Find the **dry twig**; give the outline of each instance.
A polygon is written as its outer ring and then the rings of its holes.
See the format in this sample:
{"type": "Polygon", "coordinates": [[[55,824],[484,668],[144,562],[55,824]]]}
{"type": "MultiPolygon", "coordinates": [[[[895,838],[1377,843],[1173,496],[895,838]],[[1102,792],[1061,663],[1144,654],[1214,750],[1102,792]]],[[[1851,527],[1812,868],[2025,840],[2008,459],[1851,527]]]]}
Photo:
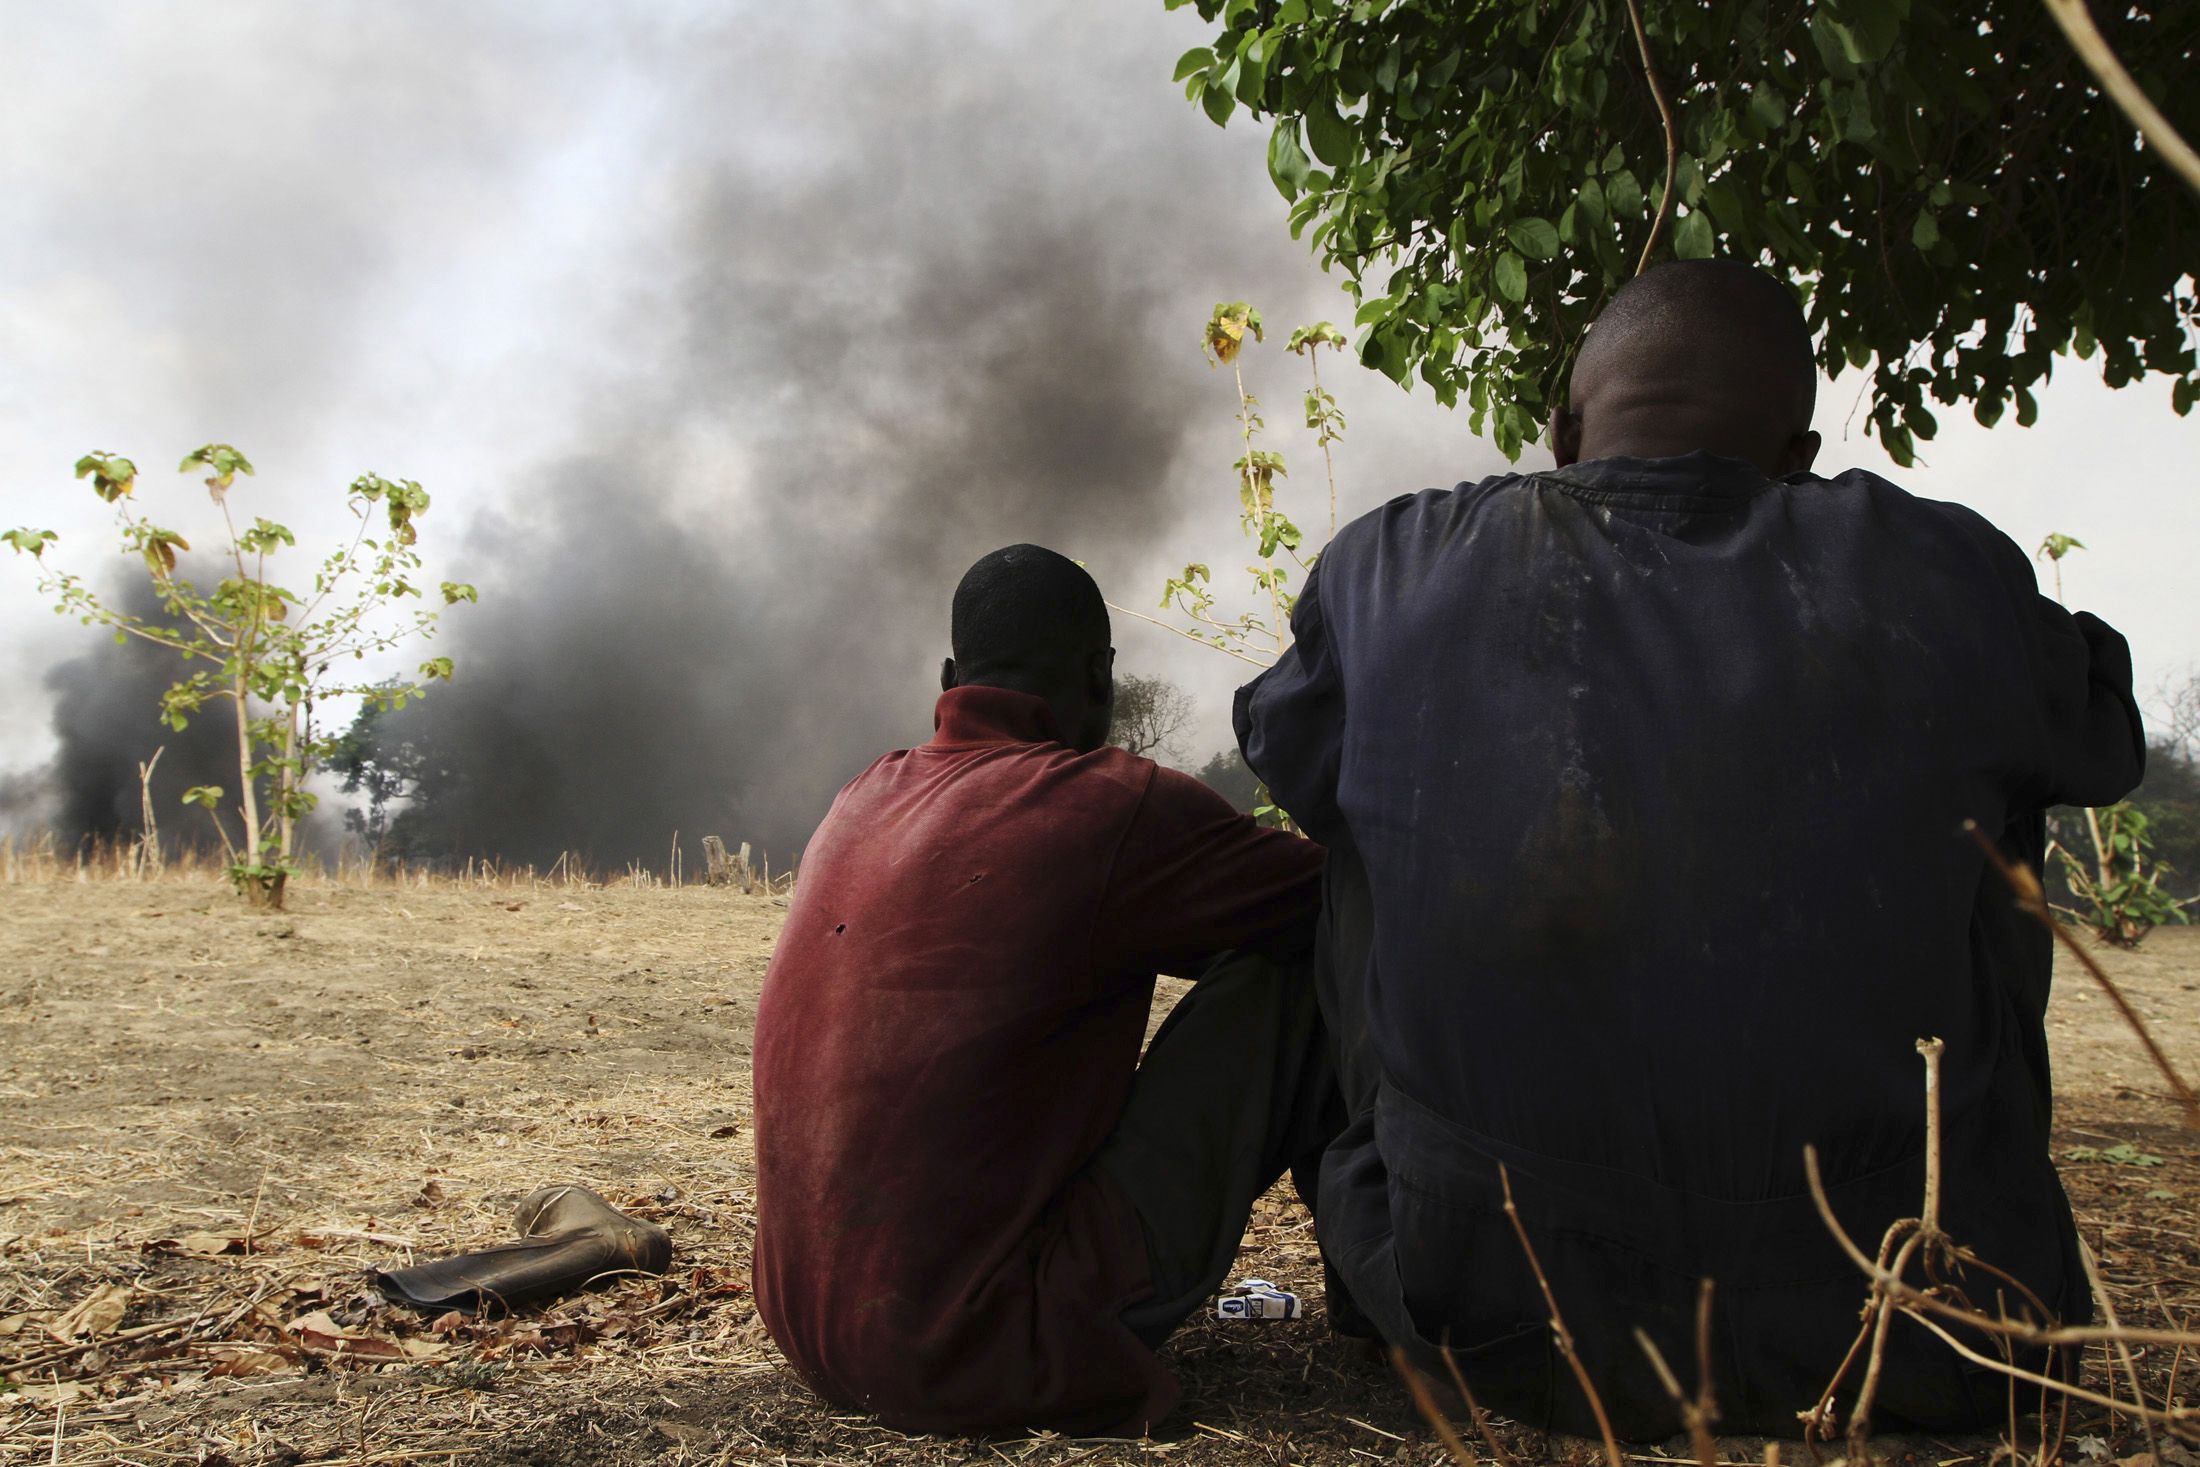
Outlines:
{"type": "Polygon", "coordinates": [[[1556,1344],[1569,1365],[1586,1398],[1599,1427],[1609,1467],[1624,1467],[1623,1458],[1601,1397],[1578,1355],[1573,1337],[1565,1322],[1546,1275],[1519,1214],[1511,1188],[1508,1169],[1501,1162],[1498,1169],[1504,1198],[1504,1208],[1532,1270],[1548,1309],[1556,1344]]]}
{"type": "Polygon", "coordinates": [[[1404,1380],[1417,1408],[1436,1433],[1455,1462],[1465,1467],[1474,1467],[1476,1459],[1458,1435],[1450,1420],[1438,1406],[1425,1380],[1400,1347],[1393,1347],[1391,1354],[1393,1365],[1404,1380]]]}
{"type": "Polygon", "coordinates": [[[1447,1343],[1442,1353],[1445,1364],[1479,1434],[1501,1467],[1519,1467],[1517,1459],[1506,1447],[1491,1427],[1487,1411],[1481,1407],[1467,1383],[1454,1355],[1447,1343]]]}
{"type": "Polygon", "coordinates": [[[2064,949],[2077,959],[2109,999],[2138,1038],[2183,1107],[2187,1127],[2200,1130],[2200,1099],[2173,1065],[2129,1000],[2073,932],[2054,916],[2037,875],[2027,867],[2010,862],[1975,822],[1967,820],[1962,827],[2017,896],[2019,907],[2047,927],[2064,949]]]}
{"type": "Polygon", "coordinates": [[[1663,1386],[1678,1408],[1684,1426],[1690,1436],[1698,1467],[1716,1467],[1717,1449],[1713,1427],[1718,1419],[1712,1367],[1711,1326],[1714,1280],[1705,1277],[1700,1283],[1696,1327],[1696,1348],[1699,1378],[1698,1390],[1692,1398],[1685,1392],[1649,1333],[1637,1326],[1633,1334],[1663,1386]]]}

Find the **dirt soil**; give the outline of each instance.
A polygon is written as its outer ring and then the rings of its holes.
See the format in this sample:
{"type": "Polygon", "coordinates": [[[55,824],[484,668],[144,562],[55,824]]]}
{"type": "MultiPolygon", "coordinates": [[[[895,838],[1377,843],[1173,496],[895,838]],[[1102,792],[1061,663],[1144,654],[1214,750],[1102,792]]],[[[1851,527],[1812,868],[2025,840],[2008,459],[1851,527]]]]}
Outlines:
{"type": "MultiPolygon", "coordinates": [[[[1279,1192],[1261,1203],[1241,1268],[1303,1292],[1312,1317],[1294,1324],[1191,1323],[1168,1347],[1187,1399],[1168,1439],[1142,1443],[914,1440],[820,1404],[781,1368],[746,1295],[752,1193],[748,1035],[785,900],[712,889],[304,885],[283,915],[253,914],[214,883],[28,882],[0,887],[0,1444],[0,1463],[573,1463],[1166,1461],[1191,1464],[1445,1460],[1386,1364],[1327,1335],[1309,1219],[1279,1192]],[[364,1272],[507,1239],[512,1204],[540,1184],[577,1180],[672,1231],[677,1259],[665,1279],[627,1279],[512,1320],[425,1319],[379,1303],[364,1272]]],[[[2066,966],[2051,1011],[2064,1173],[2126,1323],[2162,1324],[2200,1313],[2200,1134],[2182,1129],[2162,1083],[2098,989],[2066,966]]],[[[2200,1075],[2200,931],[2167,930],[2107,963],[2187,1075],[2200,1075]]],[[[2079,1412],[2072,1459],[2121,1457],[2145,1449],[2133,1423],[2079,1412]]],[[[1991,1444],[1908,1442],[1883,1447],[1943,1467],[1986,1462],[1991,1444]]],[[[1506,1442],[1529,1460],[1590,1461],[1590,1447],[1505,1427],[1506,1442]]],[[[2157,1389],[2168,1384],[2169,1350],[2137,1362],[2157,1389]]],[[[1680,1441],[1638,1459],[1687,1456],[1680,1441]]],[[[2176,1392],[2193,1400],[2191,1359],[2176,1392]]]]}

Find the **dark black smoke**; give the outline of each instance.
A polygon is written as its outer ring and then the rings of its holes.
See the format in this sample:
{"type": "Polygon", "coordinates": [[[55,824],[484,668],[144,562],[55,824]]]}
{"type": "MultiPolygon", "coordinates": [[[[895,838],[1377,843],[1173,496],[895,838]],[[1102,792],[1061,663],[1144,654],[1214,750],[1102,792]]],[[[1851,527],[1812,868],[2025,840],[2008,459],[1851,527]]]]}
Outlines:
{"type": "MultiPolygon", "coordinates": [[[[498,504],[458,538],[448,572],[480,585],[481,604],[452,617],[440,649],[457,659],[458,681],[384,721],[439,774],[392,832],[407,853],[548,863],[569,848],[612,870],[713,833],[791,857],[841,784],[882,751],[926,737],[952,587],[967,563],[999,545],[1033,540],[1089,562],[1104,586],[1148,599],[1154,548],[1172,543],[1186,503],[1186,434],[1227,438],[1227,383],[1200,366],[1196,333],[1211,301],[1254,293],[1279,257],[1305,271],[1252,151],[1187,146],[1213,135],[1166,83],[1170,41],[1091,8],[973,6],[733,12],[664,38],[638,27],[626,42],[667,101],[662,134],[630,156],[647,178],[603,207],[645,207],[653,230],[621,277],[579,283],[602,302],[633,303],[619,367],[576,342],[566,374],[601,381],[570,457],[529,465],[522,449],[506,482],[430,486],[498,504]]],[[[70,809],[112,809],[112,760],[90,771],[72,718],[59,774],[70,809]]],[[[1205,445],[1203,478],[1227,504],[1227,461],[1205,445]]]]}
{"type": "MultiPolygon", "coordinates": [[[[0,819],[18,831],[51,830],[64,847],[136,837],[142,829],[140,763],[159,755],[151,782],[156,821],[168,846],[219,846],[205,811],[179,803],[182,791],[195,785],[216,784],[235,794],[238,782],[234,725],[227,704],[209,705],[179,732],[160,720],[161,694],[185,671],[175,652],[136,639],[120,644],[104,641],[48,670],[43,681],[54,697],[53,726],[60,743],[46,768],[9,779],[0,790],[0,819]]],[[[149,619],[161,610],[151,586],[139,581],[114,598],[118,607],[149,619]]]]}
{"type": "Polygon", "coordinates": [[[673,833],[749,840],[784,856],[799,848],[837,786],[883,750],[925,737],[952,586],[970,560],[1006,542],[1046,542],[1105,568],[1149,538],[1187,416],[1182,393],[1152,365],[1173,334],[1155,293],[1119,276],[1092,219],[997,220],[929,248],[906,245],[859,312],[833,292],[790,296],[742,278],[739,260],[698,278],[689,370],[726,384],[726,413],[770,405],[747,484],[726,484],[724,509],[676,512],[658,491],[679,469],[674,452],[646,445],[552,469],[525,505],[475,529],[466,559],[483,565],[482,600],[453,633],[460,680],[389,722],[437,750],[463,777],[397,826],[447,855],[490,854],[542,864],[573,848],[601,866],[663,861],[673,833]]]}
{"type": "MultiPolygon", "coordinates": [[[[573,848],[601,867],[662,862],[677,830],[692,862],[701,835],[752,841],[784,859],[800,848],[837,787],[883,751],[926,738],[952,587],[970,561],[1003,544],[1032,540],[1088,561],[1104,585],[1121,584],[1177,518],[1177,461],[1187,431],[1229,410],[1193,349],[1212,281],[1235,279],[1230,234],[1202,230],[1215,200],[1246,214],[1245,178],[1140,148],[1095,74],[1083,99],[1058,95],[1057,80],[905,26],[866,52],[835,55],[812,93],[793,93],[811,157],[794,175],[714,151],[694,165],[683,236],[669,242],[672,332],[652,370],[603,404],[596,452],[539,473],[471,536],[463,562],[483,593],[450,633],[459,681],[397,717],[458,776],[396,825],[401,845],[542,864],[573,848]],[[696,463],[696,443],[737,445],[719,461],[696,463]]],[[[723,86],[757,84],[755,55],[728,55],[723,86]]]]}

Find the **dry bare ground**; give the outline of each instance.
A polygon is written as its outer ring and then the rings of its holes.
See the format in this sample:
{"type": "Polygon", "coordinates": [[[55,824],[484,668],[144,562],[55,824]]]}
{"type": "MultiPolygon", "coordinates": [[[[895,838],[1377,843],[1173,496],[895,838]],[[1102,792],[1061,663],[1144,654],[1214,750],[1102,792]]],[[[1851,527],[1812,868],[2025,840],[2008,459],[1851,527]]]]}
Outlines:
{"type": "MultiPolygon", "coordinates": [[[[1316,1307],[1298,1324],[1193,1323],[1169,1347],[1188,1398],[1170,1439],[1143,1443],[913,1440],[821,1405],[780,1369],[746,1295],[751,1192],[747,1037],[784,900],[703,888],[306,884],[283,915],[254,914],[207,880],[75,882],[64,878],[0,885],[0,1451],[0,1463],[565,1463],[1436,1462],[1444,1452],[1384,1364],[1329,1337],[1316,1307]],[[378,1303],[362,1271],[502,1241],[518,1197],[558,1181],[579,1181],[671,1229],[677,1252],[669,1277],[626,1280],[507,1321],[429,1320],[378,1303]]],[[[2052,1011],[2065,1174],[2126,1323],[2162,1324],[2200,1313],[2200,1134],[2180,1129],[2160,1083],[2100,995],[2066,973],[2052,1011]]],[[[2200,932],[2168,930],[2109,963],[2187,1073],[2200,1070],[2200,932]]],[[[1305,1213],[1278,1193],[1257,1214],[1242,1266],[1319,1300],[1319,1270],[1305,1213]]],[[[2075,1416],[2071,1459],[2129,1457],[2147,1446],[2133,1422],[2075,1416]]],[[[1987,1467],[1992,1443],[1881,1442],[1890,1457],[1987,1467]]],[[[2159,1348],[2137,1362],[2153,1386],[2192,1400],[2200,1363],[2159,1348]]],[[[1508,1428],[1501,1435],[1527,1460],[1590,1462],[1594,1448],[1508,1428]]],[[[1636,1460],[1685,1458],[1682,1440],[1636,1460]]],[[[2193,1464],[2166,1444],[2161,1467],[2193,1464]]]]}

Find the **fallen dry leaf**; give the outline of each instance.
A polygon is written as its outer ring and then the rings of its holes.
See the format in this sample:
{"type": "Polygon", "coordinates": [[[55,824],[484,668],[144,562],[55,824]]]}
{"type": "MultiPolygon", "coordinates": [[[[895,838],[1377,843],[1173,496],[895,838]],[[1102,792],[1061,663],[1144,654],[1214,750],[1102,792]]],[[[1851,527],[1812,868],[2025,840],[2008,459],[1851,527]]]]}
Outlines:
{"type": "Polygon", "coordinates": [[[19,1313],[0,1318],[0,1337],[11,1336],[20,1332],[30,1319],[28,1313],[19,1313]]]}
{"type": "Polygon", "coordinates": [[[216,1377],[240,1377],[275,1373],[293,1368],[293,1362],[284,1356],[270,1351],[254,1349],[245,1349],[223,1356],[207,1373],[216,1377]]]}
{"type": "Polygon", "coordinates": [[[65,1343],[80,1337],[95,1336],[111,1332],[119,1326],[126,1312],[132,1289],[127,1285],[109,1283],[100,1286],[84,1299],[47,1325],[47,1333],[56,1340],[65,1343]]]}
{"type": "Polygon", "coordinates": [[[293,1320],[285,1328],[305,1350],[348,1358],[374,1360],[415,1360],[445,1354],[446,1346],[437,1341],[414,1339],[399,1340],[379,1336],[351,1334],[337,1324],[326,1310],[317,1310],[293,1320]]]}
{"type": "Polygon", "coordinates": [[[213,1257],[251,1252],[254,1241],[238,1233],[200,1231],[169,1238],[152,1240],[143,1245],[146,1252],[170,1252],[202,1257],[213,1257]]]}
{"type": "Polygon", "coordinates": [[[50,1406],[69,1403],[89,1393],[89,1388],[79,1382],[65,1381],[47,1384],[27,1383],[15,1387],[12,1394],[18,1399],[50,1406]]]}

